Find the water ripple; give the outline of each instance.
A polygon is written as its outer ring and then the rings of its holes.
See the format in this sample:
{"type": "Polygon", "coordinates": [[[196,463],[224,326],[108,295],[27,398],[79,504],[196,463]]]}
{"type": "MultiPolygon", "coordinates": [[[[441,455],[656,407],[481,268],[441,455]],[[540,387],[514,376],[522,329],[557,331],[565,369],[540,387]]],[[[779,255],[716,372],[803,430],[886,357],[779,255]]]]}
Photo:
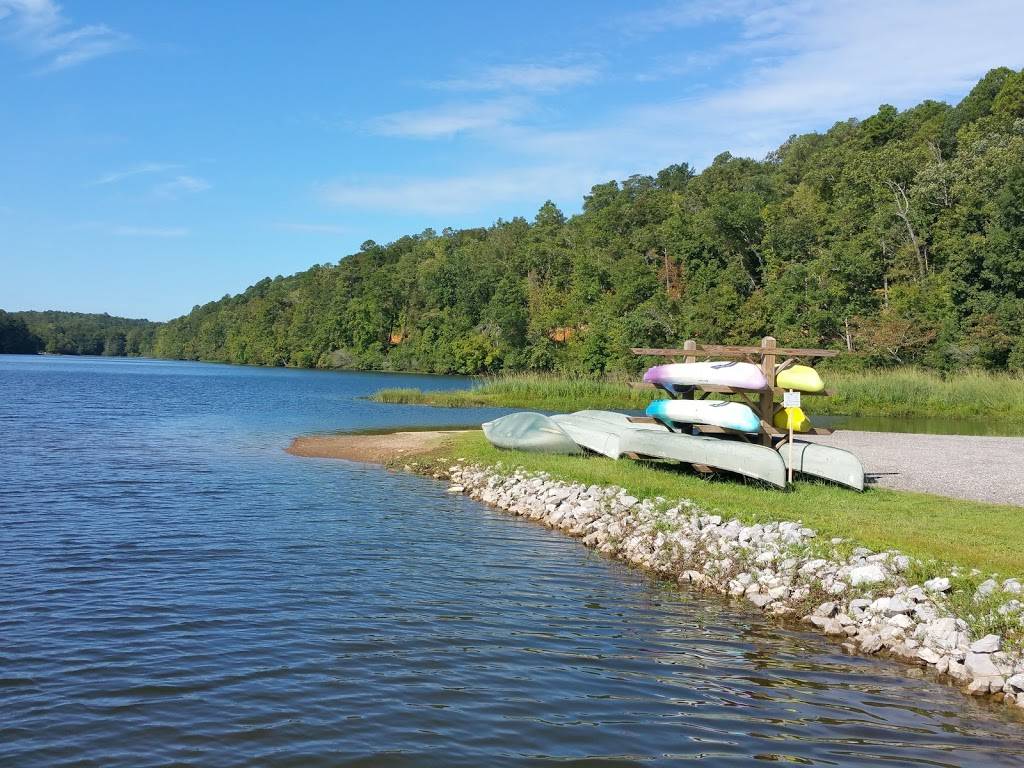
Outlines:
{"type": "Polygon", "coordinates": [[[448,495],[437,483],[345,463],[294,459],[281,451],[294,433],[406,422],[479,421],[485,413],[379,407],[358,398],[383,385],[455,386],[447,379],[268,370],[152,361],[99,361],[9,357],[0,361],[0,450],[6,472],[0,500],[0,765],[214,766],[648,766],[703,760],[718,767],[763,761],[805,765],[1020,766],[1024,761],[1024,728],[1001,709],[969,698],[902,665],[843,656],[824,638],[772,624],[745,607],[670,588],[595,555],[568,538],[448,495]]]}

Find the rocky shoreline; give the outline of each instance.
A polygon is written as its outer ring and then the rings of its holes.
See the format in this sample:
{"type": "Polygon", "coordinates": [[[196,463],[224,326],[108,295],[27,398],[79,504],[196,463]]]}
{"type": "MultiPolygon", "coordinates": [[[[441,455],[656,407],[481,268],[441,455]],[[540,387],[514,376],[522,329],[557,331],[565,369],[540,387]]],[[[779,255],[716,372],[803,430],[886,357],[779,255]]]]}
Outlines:
{"type": "MultiPolygon", "coordinates": [[[[795,619],[841,641],[844,652],[885,655],[933,670],[971,694],[1003,702],[1024,716],[1024,651],[1004,646],[1004,638],[995,634],[972,638],[969,626],[950,606],[951,578],[935,577],[918,584],[909,583],[915,560],[896,551],[874,552],[861,547],[846,552],[843,539],[819,540],[815,532],[798,522],[775,522],[751,525],[704,512],[688,501],[670,502],[664,499],[636,499],[621,488],[593,486],[556,481],[547,476],[502,468],[456,464],[435,476],[448,478],[450,493],[461,493],[515,515],[534,520],[578,538],[589,547],[664,577],[704,590],[742,598],[770,615],[795,619]]],[[[1021,623],[1024,586],[1010,578],[1001,583],[989,579],[978,587],[972,600],[1021,623]]]]}

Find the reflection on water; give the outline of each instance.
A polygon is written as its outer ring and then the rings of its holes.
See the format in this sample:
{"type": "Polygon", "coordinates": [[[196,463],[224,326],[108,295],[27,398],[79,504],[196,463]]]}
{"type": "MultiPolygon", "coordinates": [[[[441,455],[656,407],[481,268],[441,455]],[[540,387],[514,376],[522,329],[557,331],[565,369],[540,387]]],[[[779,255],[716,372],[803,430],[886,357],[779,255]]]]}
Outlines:
{"type": "Polygon", "coordinates": [[[811,418],[815,426],[837,429],[926,434],[974,435],[979,436],[1024,436],[1024,423],[1003,420],[995,413],[992,418],[914,417],[886,417],[831,415],[815,415],[811,418]]]}
{"type": "Polygon", "coordinates": [[[1001,708],[975,701],[902,665],[840,655],[835,645],[816,635],[779,627],[744,606],[676,590],[593,554],[572,539],[446,494],[442,484],[352,463],[293,458],[282,451],[294,434],[410,423],[476,423],[493,413],[378,405],[359,398],[382,386],[460,387],[454,379],[254,369],[185,363],[0,357],[0,445],[4,470],[0,513],[0,764],[136,766],[169,764],[299,766],[667,765],[703,757],[709,766],[748,765],[756,759],[809,765],[1012,766],[1024,763],[1024,727],[1001,708]]]}

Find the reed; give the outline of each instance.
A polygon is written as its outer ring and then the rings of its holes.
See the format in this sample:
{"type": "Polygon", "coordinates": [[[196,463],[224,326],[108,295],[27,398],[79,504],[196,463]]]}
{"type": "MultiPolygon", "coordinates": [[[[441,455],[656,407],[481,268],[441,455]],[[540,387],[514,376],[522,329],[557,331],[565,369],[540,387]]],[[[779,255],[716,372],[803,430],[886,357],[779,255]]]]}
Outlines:
{"type": "MultiPolygon", "coordinates": [[[[854,371],[823,371],[827,386],[836,393],[833,397],[814,398],[807,406],[815,413],[873,416],[927,417],[931,416],[970,417],[983,416],[1024,423],[1024,375],[968,370],[944,377],[934,372],[911,368],[854,371]]],[[[377,392],[372,399],[383,403],[424,404],[448,407],[485,406],[517,408],[544,411],[573,411],[585,409],[642,410],[656,394],[648,389],[630,389],[624,378],[597,378],[536,373],[515,373],[484,377],[468,389],[442,392],[413,389],[388,389],[377,392]]]]}
{"type": "Polygon", "coordinates": [[[1024,422],[1024,375],[967,370],[943,377],[935,372],[912,368],[900,368],[854,372],[832,372],[826,374],[827,385],[836,392],[834,397],[815,401],[815,411],[826,413],[889,416],[939,416],[962,417],[985,416],[1024,422]]]}

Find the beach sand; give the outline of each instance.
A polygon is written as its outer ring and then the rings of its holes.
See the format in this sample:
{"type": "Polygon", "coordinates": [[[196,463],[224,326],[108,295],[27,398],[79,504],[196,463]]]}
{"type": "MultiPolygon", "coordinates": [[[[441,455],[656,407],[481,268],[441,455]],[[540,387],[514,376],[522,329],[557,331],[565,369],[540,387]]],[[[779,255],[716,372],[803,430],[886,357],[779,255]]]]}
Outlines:
{"type": "Polygon", "coordinates": [[[340,459],[368,463],[387,464],[425,454],[443,447],[458,430],[442,431],[409,431],[384,434],[350,434],[305,436],[296,438],[286,450],[295,456],[340,459]]]}

